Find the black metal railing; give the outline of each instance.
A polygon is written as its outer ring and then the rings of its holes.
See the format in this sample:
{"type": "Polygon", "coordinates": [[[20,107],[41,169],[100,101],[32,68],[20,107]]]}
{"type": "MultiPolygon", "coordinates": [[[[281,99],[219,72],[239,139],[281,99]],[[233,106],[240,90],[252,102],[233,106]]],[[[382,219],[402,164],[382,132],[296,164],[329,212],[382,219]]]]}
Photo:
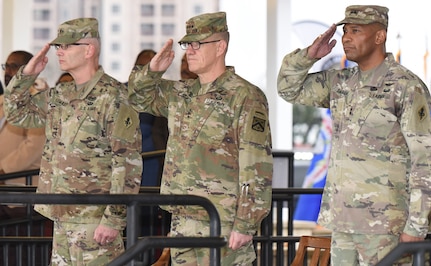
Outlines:
{"type": "MultiPolygon", "coordinates": [[[[285,265],[286,261],[290,264],[295,255],[295,243],[299,241],[299,236],[293,236],[293,228],[288,227],[289,222],[283,219],[282,213],[286,206],[286,202],[293,201],[294,196],[300,194],[317,194],[322,192],[322,189],[284,188],[286,189],[273,189],[273,207],[268,217],[263,220],[260,230],[257,235],[253,238],[254,243],[258,252],[258,261],[255,262],[255,265],[285,265]],[[284,247],[287,242],[288,245],[287,252],[284,252],[284,247]],[[288,234],[286,236],[283,230],[287,227],[288,234]],[[276,243],[276,249],[272,246],[276,243]]],[[[144,195],[148,195],[152,198],[159,195],[159,187],[141,187],[140,194],[144,195]]],[[[160,222],[163,227],[159,235],[165,236],[169,229],[169,223],[164,221],[164,219],[170,219],[169,213],[162,211],[163,217],[160,222]]],[[[126,236],[133,235],[133,236],[140,235],[138,232],[139,228],[135,227],[135,229],[125,232],[126,236]]],[[[11,190],[11,188],[0,187],[0,196],[3,189],[11,190]]],[[[19,191],[23,187],[15,187],[15,191],[19,191]]],[[[127,247],[129,249],[133,245],[131,241],[127,247]]],[[[157,243],[153,248],[161,247],[157,243]]],[[[0,237],[0,244],[4,241],[0,237]]],[[[34,186],[31,192],[34,192],[35,188],[34,186]]],[[[132,220],[137,218],[130,217],[132,220]]],[[[154,235],[149,236],[154,238],[154,235]]],[[[139,237],[142,239],[146,237],[139,237]]]]}
{"type": "MultiPolygon", "coordinates": [[[[258,254],[258,259],[254,263],[255,266],[260,265],[275,265],[279,266],[291,264],[296,253],[295,245],[299,240],[300,236],[293,235],[293,216],[296,200],[296,196],[302,194],[321,194],[324,189],[293,187],[293,160],[294,152],[273,152],[274,158],[285,158],[287,161],[286,165],[287,169],[288,188],[273,188],[272,205],[273,207],[269,215],[263,221],[260,229],[257,235],[253,239],[258,254]],[[287,221],[283,217],[283,212],[287,210],[288,214],[287,221]]],[[[197,243],[202,247],[202,241],[195,241],[191,238],[187,239],[175,239],[164,237],[169,230],[169,226],[170,214],[164,211],[153,214],[161,216],[159,231],[151,229],[150,232],[156,232],[146,236],[139,236],[139,231],[137,227],[131,228],[127,227],[125,241],[127,241],[127,249],[123,256],[109,265],[120,265],[124,262],[132,258],[136,258],[137,254],[145,250],[166,247],[183,247],[188,240],[192,240],[191,247],[197,243]]],[[[389,262],[401,257],[404,252],[412,254],[415,260],[415,265],[420,266],[425,264],[420,264],[423,252],[430,251],[431,246],[430,242],[419,242],[406,247],[404,243],[400,243],[400,247],[393,250],[382,262],[389,262]]],[[[19,240],[23,244],[24,242],[41,244],[42,243],[51,244],[52,238],[48,237],[32,237],[20,238],[0,237],[0,245],[11,243],[19,244],[19,240]]],[[[8,192],[14,192],[29,193],[33,196],[36,188],[32,186],[16,187],[18,186],[0,186],[0,202],[7,203],[3,201],[1,195],[8,192]]],[[[142,205],[159,205],[154,202],[154,197],[159,195],[159,187],[141,187],[139,194],[146,198],[150,194],[151,202],[144,201],[142,205]]],[[[34,170],[16,173],[0,175],[0,180],[15,178],[26,176],[27,180],[31,180],[30,176],[38,174],[38,170],[34,170]]],[[[128,219],[136,223],[138,218],[135,211],[138,204],[138,200],[129,207],[135,210],[128,214],[128,219]]],[[[216,236],[213,240],[212,235],[208,240],[209,245],[216,244],[220,244],[221,238],[216,236]]],[[[103,201],[111,204],[112,194],[103,201]]],[[[156,156],[160,156],[161,152],[157,152],[150,156],[147,153],[146,157],[156,156]]],[[[88,199],[91,204],[96,204],[93,200],[95,195],[91,195],[91,199],[88,199]]],[[[0,221],[0,232],[4,222],[0,221]]],[[[179,200],[184,196],[179,196],[174,200],[179,200]]],[[[73,204],[78,203],[74,199],[73,204]]],[[[134,264],[137,265],[148,265],[146,264],[134,264]]],[[[23,202],[20,197],[19,202],[23,202]]],[[[62,197],[65,195],[56,195],[62,197]]],[[[29,202],[30,205],[35,202],[29,202]]],[[[130,195],[134,197],[138,195],[130,195]]]]}
{"type": "MultiPolygon", "coordinates": [[[[127,205],[127,238],[126,242],[127,249],[132,249],[119,257],[109,265],[122,265],[137,255],[137,251],[141,252],[145,250],[137,250],[137,247],[144,248],[150,247],[146,243],[142,244],[137,243],[144,240],[138,240],[138,224],[137,207],[141,205],[145,205],[149,206],[157,204],[164,205],[197,205],[201,206],[207,211],[210,221],[210,230],[208,239],[204,237],[198,241],[201,247],[206,247],[210,248],[210,265],[215,266],[220,265],[220,248],[226,244],[226,240],[221,235],[220,219],[217,211],[213,204],[206,198],[190,195],[136,195],[116,194],[107,196],[98,194],[50,194],[20,193],[6,192],[0,194],[0,202],[6,204],[14,203],[37,204],[77,204],[106,205],[110,204],[123,205],[127,205]]],[[[194,247],[197,242],[195,238],[181,237],[176,238],[162,237],[158,237],[164,239],[164,243],[167,247],[171,246],[177,246],[179,241],[183,247],[194,247]]],[[[156,240],[155,243],[160,244],[156,240]]]]}
{"type": "MultiPolygon", "coordinates": [[[[299,236],[293,236],[293,215],[295,200],[295,195],[300,194],[317,193],[321,193],[321,189],[309,189],[305,190],[293,188],[294,180],[293,181],[294,171],[294,153],[287,151],[274,151],[273,155],[275,159],[280,158],[287,160],[282,164],[286,166],[287,180],[287,184],[289,188],[283,189],[273,189],[273,207],[269,215],[262,223],[260,231],[254,238],[254,243],[258,252],[258,258],[253,265],[257,265],[259,260],[260,265],[285,265],[286,258],[290,265],[290,263],[295,255],[295,243],[299,240],[299,236]],[[282,213],[284,208],[287,207],[289,220],[283,222],[282,213]],[[283,229],[287,223],[288,236],[283,236],[283,229]],[[285,243],[288,243],[287,254],[283,251],[285,243]],[[276,243],[276,255],[273,254],[274,251],[273,244],[276,243]],[[274,235],[274,225],[276,226],[274,235]],[[273,220],[276,215],[276,221],[273,220]],[[273,264],[275,258],[275,264],[273,264]]],[[[170,219],[170,214],[162,211],[163,219],[162,223],[161,235],[165,235],[169,230],[169,223],[165,221],[170,219]]],[[[2,179],[7,179],[22,176],[29,176],[37,174],[37,170],[4,175],[2,179]]],[[[159,193],[159,187],[141,187],[140,194],[144,194],[149,193],[154,195],[159,193]]],[[[34,192],[35,188],[29,187],[9,187],[4,189],[7,191],[22,191],[24,188],[26,192],[34,192]]],[[[165,151],[156,151],[142,154],[143,158],[158,157],[163,155],[165,151]]],[[[136,228],[125,232],[126,235],[138,236],[138,231],[136,228]]],[[[155,232],[154,228],[150,228],[150,232],[155,232]]],[[[144,256],[144,262],[150,260],[144,256]]],[[[137,216],[135,211],[132,215],[137,216]]],[[[153,250],[152,256],[155,255],[153,250]]],[[[0,191],[4,188],[0,187],[0,191]]],[[[128,249],[132,246],[127,246],[128,249]]],[[[130,219],[137,219],[135,217],[130,219]]]]}
{"type": "MultiPolygon", "coordinates": [[[[27,186],[31,186],[32,184],[32,176],[36,176],[39,175],[39,169],[36,169],[32,170],[22,171],[10,173],[0,175],[0,181],[4,181],[17,178],[22,178],[23,176],[26,180],[26,184],[27,186]]],[[[30,191],[33,188],[29,188],[30,191]]]]}
{"type": "Polygon", "coordinates": [[[425,241],[415,242],[404,242],[400,243],[383,258],[376,266],[381,266],[394,265],[397,261],[405,256],[412,256],[413,262],[413,266],[420,266],[431,265],[431,260],[430,256],[431,252],[431,243],[430,239],[425,241]]]}

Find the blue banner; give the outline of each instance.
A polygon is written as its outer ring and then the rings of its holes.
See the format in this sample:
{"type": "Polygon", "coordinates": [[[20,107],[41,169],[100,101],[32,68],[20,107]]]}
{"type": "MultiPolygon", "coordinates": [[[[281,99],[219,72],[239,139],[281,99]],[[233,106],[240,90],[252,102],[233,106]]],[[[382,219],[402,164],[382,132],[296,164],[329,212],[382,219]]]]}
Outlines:
{"type": "MultiPolygon", "coordinates": [[[[316,146],[318,152],[314,153],[314,154],[309,167],[302,187],[307,188],[323,188],[325,184],[330,152],[330,146],[332,131],[332,122],[329,109],[322,109],[322,124],[317,141],[316,146]]],[[[321,198],[321,194],[304,194],[300,195],[294,212],[294,220],[309,221],[317,222],[318,215],[320,208],[321,198]]]]}

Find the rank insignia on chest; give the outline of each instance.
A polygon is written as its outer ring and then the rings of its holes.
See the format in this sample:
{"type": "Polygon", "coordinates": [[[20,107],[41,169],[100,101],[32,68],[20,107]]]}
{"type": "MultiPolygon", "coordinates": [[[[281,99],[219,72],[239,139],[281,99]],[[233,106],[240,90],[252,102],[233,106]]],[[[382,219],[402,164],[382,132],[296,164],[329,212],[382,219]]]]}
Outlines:
{"type": "Polygon", "coordinates": [[[265,130],[265,128],[266,120],[255,116],[253,118],[252,125],[252,129],[259,132],[264,132],[265,130]]]}

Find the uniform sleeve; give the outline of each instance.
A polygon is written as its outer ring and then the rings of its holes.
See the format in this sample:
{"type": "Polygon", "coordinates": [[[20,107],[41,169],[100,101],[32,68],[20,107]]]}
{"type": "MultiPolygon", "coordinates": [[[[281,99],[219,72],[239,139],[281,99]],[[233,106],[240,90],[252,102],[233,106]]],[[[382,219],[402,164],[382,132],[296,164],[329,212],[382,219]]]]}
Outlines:
{"type": "Polygon", "coordinates": [[[234,223],[233,230],[243,234],[254,235],[258,229],[262,220],[267,216],[271,208],[273,163],[271,147],[271,135],[268,116],[268,107],[265,96],[261,95],[251,94],[245,101],[241,115],[240,122],[239,137],[240,141],[239,154],[239,183],[240,193],[238,201],[237,211],[234,223]]]}
{"type": "Polygon", "coordinates": [[[9,123],[14,124],[12,125],[28,128],[40,128],[45,126],[47,100],[45,92],[32,95],[30,92],[30,88],[34,83],[37,77],[38,76],[22,75],[23,65],[8,85],[5,91],[5,96],[4,111],[9,123]]]}
{"type": "Polygon", "coordinates": [[[146,112],[158,116],[167,116],[167,108],[164,107],[168,105],[163,92],[165,90],[170,90],[173,86],[173,81],[170,81],[162,79],[163,72],[154,72],[149,70],[149,64],[144,66],[135,66],[130,75],[128,83],[129,101],[133,108],[139,112],[146,112]]]}
{"type": "Polygon", "coordinates": [[[401,125],[403,134],[409,148],[411,159],[410,171],[408,176],[410,192],[410,201],[408,218],[403,232],[413,236],[424,237],[428,234],[429,222],[428,217],[430,213],[431,205],[431,135],[430,102],[430,96],[427,88],[418,81],[416,84],[406,88],[407,93],[404,98],[403,113],[401,120],[401,125]]]}
{"type": "MultiPolygon", "coordinates": [[[[120,103],[119,107],[111,107],[115,110],[109,120],[108,132],[113,154],[112,159],[112,170],[110,194],[137,194],[140,188],[142,168],[142,158],[140,153],[141,147],[141,134],[139,128],[139,120],[138,113],[128,105],[120,103]]],[[[126,222],[126,206],[108,205],[105,210],[101,223],[107,226],[121,230],[125,228],[126,222]]]]}
{"type": "Polygon", "coordinates": [[[306,55],[306,49],[298,49],[287,55],[284,58],[278,74],[277,85],[279,96],[288,102],[294,104],[301,104],[311,106],[329,108],[329,103],[330,84],[328,81],[327,72],[325,71],[309,74],[308,73],[314,63],[319,60],[313,59],[308,59],[306,55]]]}

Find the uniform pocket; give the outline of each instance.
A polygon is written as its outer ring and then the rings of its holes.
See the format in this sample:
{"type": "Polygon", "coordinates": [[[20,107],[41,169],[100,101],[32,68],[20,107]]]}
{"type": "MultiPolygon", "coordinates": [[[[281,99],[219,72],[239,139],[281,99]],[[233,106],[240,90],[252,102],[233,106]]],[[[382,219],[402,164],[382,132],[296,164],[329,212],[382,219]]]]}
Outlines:
{"type": "Polygon", "coordinates": [[[397,117],[391,113],[383,109],[373,108],[365,108],[357,120],[356,126],[352,132],[356,136],[365,144],[368,144],[368,147],[374,150],[380,150],[386,142],[395,125],[397,122],[397,117]]]}

